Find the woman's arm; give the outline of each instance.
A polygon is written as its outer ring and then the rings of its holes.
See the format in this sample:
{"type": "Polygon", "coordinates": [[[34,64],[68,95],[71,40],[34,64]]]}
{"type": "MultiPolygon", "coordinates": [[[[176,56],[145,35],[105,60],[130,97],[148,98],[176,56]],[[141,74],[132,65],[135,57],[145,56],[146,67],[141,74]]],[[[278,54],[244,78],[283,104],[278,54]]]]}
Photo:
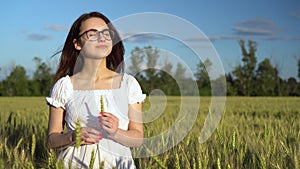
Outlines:
{"type": "MultiPolygon", "coordinates": [[[[75,144],[75,133],[74,131],[70,131],[66,133],[62,133],[64,132],[64,110],[61,108],[56,108],[52,106],[50,106],[50,113],[49,118],[48,131],[47,144],[49,148],[56,148],[63,149],[74,144],[75,144]]],[[[91,128],[83,127],[82,127],[80,131],[80,140],[85,142],[81,143],[84,144],[91,144],[98,143],[100,139],[101,140],[102,136],[101,132],[91,128]]]]}
{"type": "Polygon", "coordinates": [[[110,113],[104,112],[102,114],[102,121],[104,130],[106,130],[108,134],[108,138],[109,137],[113,140],[120,143],[121,144],[130,147],[138,147],[142,145],[144,136],[143,126],[142,119],[142,105],[141,103],[138,103],[134,104],[130,104],[129,107],[129,113],[128,111],[129,121],[128,130],[123,130],[119,128],[118,127],[118,120],[115,116],[110,113]]]}
{"type": "Polygon", "coordinates": [[[49,116],[48,129],[47,146],[50,148],[60,148],[62,149],[74,144],[75,143],[73,140],[73,132],[68,132],[64,134],[63,132],[64,130],[64,120],[63,122],[64,116],[64,109],[60,108],[56,108],[52,106],[50,106],[50,112],[49,116]]]}

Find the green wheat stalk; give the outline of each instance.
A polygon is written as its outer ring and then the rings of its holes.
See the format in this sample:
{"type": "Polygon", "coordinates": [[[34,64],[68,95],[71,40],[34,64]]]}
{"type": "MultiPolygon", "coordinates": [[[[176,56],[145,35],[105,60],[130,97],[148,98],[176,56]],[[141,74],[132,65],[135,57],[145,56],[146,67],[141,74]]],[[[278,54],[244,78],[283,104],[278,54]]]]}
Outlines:
{"type": "Polygon", "coordinates": [[[32,159],[33,159],[35,151],[36,145],[36,138],[34,133],[32,136],[31,152],[31,155],[32,159]]]}
{"type": "Polygon", "coordinates": [[[232,147],[234,151],[236,148],[236,132],[234,129],[232,136],[232,147]]]}
{"type": "MultiPolygon", "coordinates": [[[[101,163],[100,157],[99,144],[97,144],[98,155],[99,163],[100,167],[99,165],[100,169],[104,168],[104,162],[102,161],[101,163]]],[[[100,97],[100,111],[102,112],[106,111],[104,109],[104,102],[102,94],[100,97]]]]}
{"type": "Polygon", "coordinates": [[[175,157],[175,167],[176,169],[180,169],[180,162],[178,152],[176,152],[175,157]]]}
{"type": "Polygon", "coordinates": [[[217,159],[217,168],[220,169],[221,169],[221,164],[219,156],[217,159]]]}
{"type": "Polygon", "coordinates": [[[4,145],[5,152],[9,162],[11,162],[11,154],[9,149],[7,145],[7,138],[5,138],[4,145]]]}
{"type": "Polygon", "coordinates": [[[94,164],[95,160],[95,153],[94,148],[91,153],[91,158],[89,166],[89,169],[93,169],[94,164]]]}
{"type": "Polygon", "coordinates": [[[47,158],[48,162],[48,168],[51,168],[55,162],[54,163],[55,159],[55,154],[53,150],[54,149],[50,149],[50,151],[48,153],[48,160],[47,158]]]}
{"type": "Polygon", "coordinates": [[[81,140],[81,133],[80,135],[81,126],[80,119],[77,119],[75,131],[75,147],[78,148],[79,148],[79,146],[84,142],[82,141],[81,140]]]}
{"type": "Polygon", "coordinates": [[[100,97],[100,102],[101,106],[100,104],[101,109],[101,113],[102,112],[106,111],[104,109],[104,102],[102,94],[100,97]]]}
{"type": "Polygon", "coordinates": [[[224,142],[223,137],[219,129],[217,127],[216,130],[219,141],[219,142],[222,146],[224,142]]]}
{"type": "Polygon", "coordinates": [[[196,166],[196,162],[195,158],[192,157],[192,163],[193,167],[191,168],[196,169],[197,167],[196,166]]]}
{"type": "Polygon", "coordinates": [[[295,169],[299,169],[299,162],[298,160],[299,156],[298,158],[295,152],[294,159],[295,165],[295,169]]]}
{"type": "Polygon", "coordinates": [[[21,158],[19,162],[24,163],[25,161],[25,150],[23,148],[21,151],[21,158]]]}
{"type": "Polygon", "coordinates": [[[15,161],[19,161],[19,154],[18,150],[22,142],[23,142],[23,138],[21,138],[18,142],[16,146],[13,150],[13,156],[15,161]]]}

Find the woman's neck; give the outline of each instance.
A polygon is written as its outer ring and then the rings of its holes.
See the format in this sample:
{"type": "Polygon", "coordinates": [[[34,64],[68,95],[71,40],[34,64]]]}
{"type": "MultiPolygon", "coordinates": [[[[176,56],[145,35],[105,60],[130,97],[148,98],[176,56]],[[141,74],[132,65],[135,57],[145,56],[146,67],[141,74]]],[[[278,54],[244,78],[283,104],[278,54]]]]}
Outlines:
{"type": "Polygon", "coordinates": [[[84,62],[82,62],[81,69],[71,77],[72,84],[74,89],[85,90],[97,89],[102,88],[112,88],[112,86],[111,82],[114,75],[115,75],[113,71],[109,70],[106,66],[106,58],[102,58],[104,59],[84,59],[84,62]]]}
{"type": "Polygon", "coordinates": [[[102,58],[104,59],[97,59],[99,60],[93,59],[85,59],[83,63],[82,68],[78,73],[79,76],[83,78],[87,78],[91,80],[96,81],[103,78],[111,73],[111,69],[110,71],[106,66],[106,58],[102,58]]]}

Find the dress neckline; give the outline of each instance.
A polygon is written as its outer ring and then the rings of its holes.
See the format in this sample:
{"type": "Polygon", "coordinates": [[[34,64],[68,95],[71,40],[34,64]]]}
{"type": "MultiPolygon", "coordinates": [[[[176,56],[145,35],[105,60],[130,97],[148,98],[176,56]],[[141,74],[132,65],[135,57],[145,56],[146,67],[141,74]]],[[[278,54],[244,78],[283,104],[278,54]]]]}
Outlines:
{"type": "Polygon", "coordinates": [[[122,76],[119,87],[118,88],[106,89],[74,89],[71,79],[72,78],[68,75],[64,76],[68,79],[68,82],[72,90],[76,92],[90,92],[101,91],[105,92],[105,91],[109,92],[107,91],[112,91],[121,89],[123,86],[123,84],[125,80],[125,75],[126,77],[129,76],[125,73],[120,74],[122,75],[122,76]]]}

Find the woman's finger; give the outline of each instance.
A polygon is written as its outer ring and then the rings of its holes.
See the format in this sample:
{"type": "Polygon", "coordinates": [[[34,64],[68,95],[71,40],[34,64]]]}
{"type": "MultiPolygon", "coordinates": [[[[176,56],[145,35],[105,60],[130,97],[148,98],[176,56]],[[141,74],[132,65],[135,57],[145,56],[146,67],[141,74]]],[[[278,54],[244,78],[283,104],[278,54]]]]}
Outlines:
{"type": "Polygon", "coordinates": [[[102,133],[92,128],[82,128],[81,131],[81,140],[84,141],[84,144],[91,144],[98,143],[102,138],[102,133]]]}
{"type": "Polygon", "coordinates": [[[118,118],[112,114],[107,112],[101,112],[102,117],[107,118],[109,118],[115,121],[118,121],[118,118]]]}
{"type": "Polygon", "coordinates": [[[97,136],[101,136],[102,133],[99,131],[95,129],[91,128],[86,128],[86,130],[88,134],[92,134],[97,136]]]}

